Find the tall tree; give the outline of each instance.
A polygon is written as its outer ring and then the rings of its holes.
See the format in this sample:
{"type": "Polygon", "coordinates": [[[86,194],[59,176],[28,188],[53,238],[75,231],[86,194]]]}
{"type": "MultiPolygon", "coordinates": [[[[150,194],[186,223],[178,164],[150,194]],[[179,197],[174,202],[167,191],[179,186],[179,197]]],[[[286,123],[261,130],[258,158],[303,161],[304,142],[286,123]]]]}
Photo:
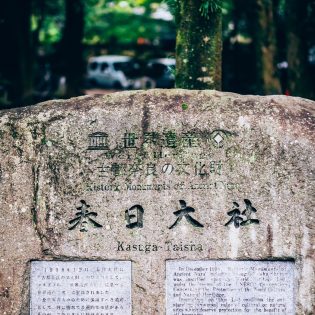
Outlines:
{"type": "Polygon", "coordinates": [[[222,65],[222,23],[221,0],[172,0],[170,1],[174,14],[177,27],[176,44],[176,86],[179,88],[196,89],[221,89],[222,65]]]}
{"type": "MultiPolygon", "coordinates": [[[[309,33],[307,28],[311,18],[309,15],[311,11],[311,6],[312,0],[286,0],[286,7],[287,31],[287,40],[288,44],[287,49],[287,54],[289,77],[289,90],[292,95],[310,98],[314,98],[314,80],[311,79],[310,66],[308,59],[309,44],[308,37],[309,33]]],[[[311,33],[311,36],[314,37],[314,28],[311,33]]]]}
{"type": "Polygon", "coordinates": [[[256,0],[250,3],[249,18],[250,28],[255,52],[256,76],[255,82],[257,93],[262,94],[277,94],[281,93],[281,87],[276,65],[276,34],[274,16],[274,0],[256,0]]]}
{"type": "Polygon", "coordinates": [[[16,106],[20,106],[32,102],[33,78],[33,52],[32,45],[31,22],[31,0],[7,0],[2,3],[1,16],[1,39],[3,44],[1,48],[0,60],[1,68],[1,75],[8,83],[9,100],[16,106]]]}
{"type": "Polygon", "coordinates": [[[66,18],[62,41],[62,52],[64,64],[64,68],[66,79],[66,97],[70,97],[80,95],[84,71],[83,50],[84,21],[84,0],[65,0],[65,12],[66,18]]]}

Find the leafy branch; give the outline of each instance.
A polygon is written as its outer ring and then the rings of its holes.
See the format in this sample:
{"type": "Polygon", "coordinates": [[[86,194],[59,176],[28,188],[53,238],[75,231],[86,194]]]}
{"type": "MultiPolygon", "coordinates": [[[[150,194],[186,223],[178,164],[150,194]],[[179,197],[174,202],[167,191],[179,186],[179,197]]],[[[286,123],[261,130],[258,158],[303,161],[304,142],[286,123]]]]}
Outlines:
{"type": "Polygon", "coordinates": [[[207,19],[209,18],[211,13],[219,12],[222,8],[222,0],[202,0],[202,3],[199,10],[200,10],[201,16],[202,16],[207,19]]]}
{"type": "MultiPolygon", "coordinates": [[[[211,13],[215,13],[220,11],[222,8],[223,4],[223,0],[201,0],[202,2],[199,10],[202,17],[203,17],[207,19],[209,18],[211,13]]],[[[175,18],[176,21],[179,16],[180,12],[180,1],[182,0],[164,0],[164,1],[167,5],[171,13],[175,18]]]]}

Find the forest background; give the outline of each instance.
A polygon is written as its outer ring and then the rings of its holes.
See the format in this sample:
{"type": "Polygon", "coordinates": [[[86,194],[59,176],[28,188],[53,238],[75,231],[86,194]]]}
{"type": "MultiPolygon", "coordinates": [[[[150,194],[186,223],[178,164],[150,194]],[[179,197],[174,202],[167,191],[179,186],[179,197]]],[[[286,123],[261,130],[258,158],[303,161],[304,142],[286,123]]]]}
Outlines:
{"type": "MultiPolygon", "coordinates": [[[[4,0],[0,14],[0,31],[1,39],[0,62],[0,109],[23,106],[54,98],[65,98],[88,93],[89,89],[86,85],[86,72],[88,60],[91,56],[108,55],[123,55],[130,56],[144,63],[155,58],[176,58],[176,69],[169,69],[176,74],[176,87],[187,87],[182,76],[187,71],[182,60],[179,46],[179,32],[194,18],[193,29],[185,28],[188,34],[204,24],[210,35],[199,40],[213,41],[215,35],[219,40],[218,51],[220,56],[216,61],[214,69],[218,75],[213,86],[197,86],[193,84],[187,88],[215,88],[243,94],[283,94],[315,99],[315,0],[201,0],[128,0],[123,1],[103,0],[4,0]],[[195,11],[189,9],[198,4],[195,11]],[[216,27],[220,32],[212,32],[216,27]],[[208,11],[211,17],[206,17],[208,11]]],[[[211,57],[215,53],[209,50],[201,52],[211,57]]],[[[196,43],[190,39],[186,44],[195,47],[196,43]]],[[[192,69],[193,73],[198,65],[193,65],[192,69]]],[[[110,92],[104,88],[103,93],[110,92]]]]}

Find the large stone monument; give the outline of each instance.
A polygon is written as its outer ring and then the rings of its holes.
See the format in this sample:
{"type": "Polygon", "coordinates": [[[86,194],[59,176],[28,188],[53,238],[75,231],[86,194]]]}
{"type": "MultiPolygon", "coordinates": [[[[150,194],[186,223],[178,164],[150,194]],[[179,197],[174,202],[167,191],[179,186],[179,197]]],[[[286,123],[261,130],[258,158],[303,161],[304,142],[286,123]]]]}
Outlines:
{"type": "Polygon", "coordinates": [[[51,101],[31,107],[0,112],[0,236],[0,308],[3,315],[124,315],[283,314],[315,314],[314,237],[314,102],[285,96],[244,96],[213,91],[153,90],[146,92],[124,92],[101,96],[76,98],[65,101],[51,101]]]}

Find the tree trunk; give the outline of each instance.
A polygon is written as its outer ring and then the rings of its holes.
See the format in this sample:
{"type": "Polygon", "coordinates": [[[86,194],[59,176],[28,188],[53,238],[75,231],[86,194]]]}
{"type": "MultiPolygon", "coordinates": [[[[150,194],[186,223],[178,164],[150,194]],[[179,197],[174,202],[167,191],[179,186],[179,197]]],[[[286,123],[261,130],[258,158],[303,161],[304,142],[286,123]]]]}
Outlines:
{"type": "Polygon", "coordinates": [[[66,0],[66,19],[62,42],[62,51],[66,80],[66,97],[73,97],[82,94],[81,89],[84,71],[83,52],[83,47],[82,43],[84,30],[84,4],[83,0],[66,0]]]}
{"type": "Polygon", "coordinates": [[[308,6],[311,1],[309,0],[287,0],[287,6],[286,10],[287,20],[287,39],[288,43],[287,52],[288,69],[289,83],[289,92],[291,95],[309,98],[314,98],[314,91],[312,91],[312,84],[314,84],[314,80],[311,80],[310,66],[308,62],[308,42],[307,33],[308,11],[308,6]]]}
{"type": "Polygon", "coordinates": [[[222,63],[221,55],[222,51],[222,18],[221,10],[213,11],[209,11],[206,17],[202,15],[200,10],[203,0],[181,0],[179,3],[179,13],[177,16],[176,59],[176,87],[190,89],[221,89],[222,63]]]}
{"type": "Polygon", "coordinates": [[[258,94],[277,94],[281,93],[281,87],[276,65],[276,39],[275,24],[273,12],[273,0],[256,0],[253,4],[252,11],[250,15],[253,42],[256,58],[256,89],[258,94]]]}
{"type": "Polygon", "coordinates": [[[1,36],[2,44],[0,58],[1,72],[0,76],[2,76],[4,80],[8,82],[8,97],[13,106],[19,106],[26,105],[32,102],[33,88],[33,59],[32,38],[30,21],[31,11],[31,0],[7,0],[2,4],[1,21],[1,36]]]}

